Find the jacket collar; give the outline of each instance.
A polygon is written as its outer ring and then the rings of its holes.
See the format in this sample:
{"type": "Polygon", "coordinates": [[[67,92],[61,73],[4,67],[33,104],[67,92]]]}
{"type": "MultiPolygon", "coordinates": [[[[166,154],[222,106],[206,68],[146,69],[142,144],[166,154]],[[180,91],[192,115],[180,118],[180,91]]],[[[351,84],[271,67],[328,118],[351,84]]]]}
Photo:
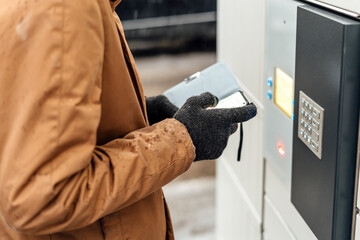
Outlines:
{"type": "Polygon", "coordinates": [[[116,6],[122,1],[120,0],[109,0],[110,3],[113,10],[115,10],[116,6]]]}

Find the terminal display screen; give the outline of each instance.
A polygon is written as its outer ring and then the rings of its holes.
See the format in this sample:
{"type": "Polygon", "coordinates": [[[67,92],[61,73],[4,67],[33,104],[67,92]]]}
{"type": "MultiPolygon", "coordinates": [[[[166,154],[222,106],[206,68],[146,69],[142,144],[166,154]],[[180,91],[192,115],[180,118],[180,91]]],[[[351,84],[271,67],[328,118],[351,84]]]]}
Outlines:
{"type": "Polygon", "coordinates": [[[279,68],[275,68],[275,86],[274,99],[275,103],[287,116],[291,118],[293,114],[293,110],[294,88],[294,79],[292,78],[287,74],[279,68]]]}

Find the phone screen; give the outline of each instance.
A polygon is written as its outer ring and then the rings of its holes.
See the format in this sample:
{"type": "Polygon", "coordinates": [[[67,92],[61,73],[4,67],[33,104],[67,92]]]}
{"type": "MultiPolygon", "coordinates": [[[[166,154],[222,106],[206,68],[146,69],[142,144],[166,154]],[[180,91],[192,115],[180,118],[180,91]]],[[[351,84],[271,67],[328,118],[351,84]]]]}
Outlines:
{"type": "Polygon", "coordinates": [[[249,104],[249,102],[245,97],[242,92],[239,91],[219,101],[218,105],[214,108],[235,108],[244,106],[248,104],[249,104]]]}

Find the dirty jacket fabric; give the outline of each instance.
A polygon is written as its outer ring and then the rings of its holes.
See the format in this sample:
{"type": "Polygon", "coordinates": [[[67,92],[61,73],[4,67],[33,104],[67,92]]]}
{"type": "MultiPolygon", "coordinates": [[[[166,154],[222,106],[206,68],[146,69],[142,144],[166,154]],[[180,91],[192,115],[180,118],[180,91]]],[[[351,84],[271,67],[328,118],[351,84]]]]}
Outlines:
{"type": "Polygon", "coordinates": [[[173,239],[170,220],[163,197],[161,187],[188,169],[195,156],[194,147],[185,126],[172,118],[148,127],[143,93],[132,57],[125,40],[121,24],[114,10],[119,1],[95,0],[0,0],[0,181],[0,239],[91,239],[150,240],[173,239]]]}

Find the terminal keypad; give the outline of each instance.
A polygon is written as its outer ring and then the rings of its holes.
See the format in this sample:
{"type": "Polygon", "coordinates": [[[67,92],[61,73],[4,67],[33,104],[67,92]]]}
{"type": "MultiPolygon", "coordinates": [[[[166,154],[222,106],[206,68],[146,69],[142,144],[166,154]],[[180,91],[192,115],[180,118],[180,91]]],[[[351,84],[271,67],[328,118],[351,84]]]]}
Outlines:
{"type": "Polygon", "coordinates": [[[321,160],[322,140],[322,135],[324,115],[324,110],[321,106],[316,103],[304,93],[300,90],[299,99],[299,117],[298,136],[311,151],[321,160]]]}

